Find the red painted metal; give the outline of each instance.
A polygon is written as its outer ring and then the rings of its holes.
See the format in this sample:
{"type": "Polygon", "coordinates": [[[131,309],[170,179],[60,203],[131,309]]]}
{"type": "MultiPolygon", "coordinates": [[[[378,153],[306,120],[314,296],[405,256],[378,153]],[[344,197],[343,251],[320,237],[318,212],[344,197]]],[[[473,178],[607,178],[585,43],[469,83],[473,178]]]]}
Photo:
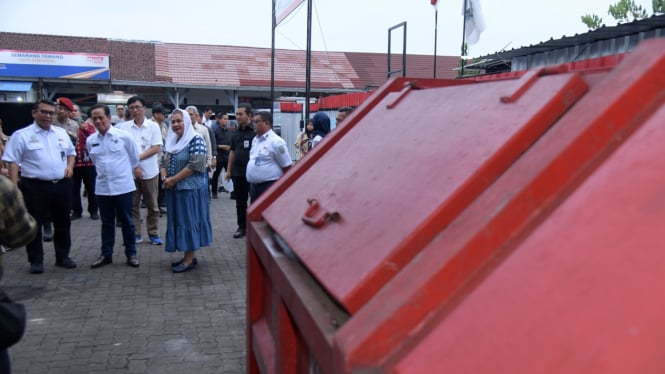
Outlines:
{"type": "Polygon", "coordinates": [[[665,258],[659,226],[665,217],[665,178],[662,173],[665,109],[665,39],[645,42],[613,69],[574,72],[568,64],[528,73],[520,78],[487,82],[393,79],[374,93],[331,134],[250,207],[248,233],[248,369],[249,373],[474,372],[664,372],[665,364],[659,349],[665,327],[660,321],[665,308],[650,289],[660,281],[665,258]],[[326,213],[339,212],[339,219],[332,224],[312,225],[303,220],[303,213],[313,222],[325,221],[326,213]]]}
{"type": "Polygon", "coordinates": [[[264,220],[275,230],[330,294],[348,311],[353,313],[361,307],[418,252],[412,249],[422,247],[517,158],[561,116],[588,87],[578,75],[542,76],[518,102],[507,104],[500,102],[505,92],[512,92],[512,82],[499,82],[483,87],[482,94],[472,85],[433,89],[411,89],[387,96],[363,119],[362,126],[356,126],[335,143],[335,149],[345,149],[350,151],[327,153],[316,161],[316,166],[292,183],[262,214],[264,220]],[[330,210],[339,212],[341,220],[314,232],[311,227],[299,224],[309,196],[330,210]],[[423,187],[434,184],[438,189],[424,188],[416,194],[401,183],[395,183],[396,175],[406,182],[423,180],[423,187]],[[417,119],[419,131],[404,131],[402,127],[390,129],[389,124],[405,124],[417,119]],[[377,200],[376,196],[390,196],[396,203],[390,204],[377,200]],[[475,92],[475,100],[471,103],[466,97],[475,92]],[[322,243],[331,249],[323,251],[319,249],[322,243]],[[501,121],[502,117],[514,118],[511,122],[501,121]],[[489,110],[477,111],[477,105],[489,110]],[[434,105],[438,111],[429,110],[434,105]]]}

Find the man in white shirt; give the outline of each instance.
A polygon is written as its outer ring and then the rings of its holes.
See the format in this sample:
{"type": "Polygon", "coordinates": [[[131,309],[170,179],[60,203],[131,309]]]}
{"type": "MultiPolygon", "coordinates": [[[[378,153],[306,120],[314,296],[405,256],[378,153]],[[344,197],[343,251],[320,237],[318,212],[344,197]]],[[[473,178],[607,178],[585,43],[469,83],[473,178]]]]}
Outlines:
{"type": "Polygon", "coordinates": [[[150,243],[154,245],[161,245],[162,241],[159,236],[158,227],[160,213],[158,206],[159,171],[158,158],[163,144],[159,125],[145,117],[145,99],[139,96],[133,96],[128,99],[127,105],[132,119],[116,126],[130,134],[139,152],[140,163],[139,168],[134,171],[136,189],[133,194],[133,217],[135,229],[136,243],[144,242],[141,233],[141,224],[140,205],[142,196],[147,208],[147,215],[146,224],[150,243]]]}
{"type": "Polygon", "coordinates": [[[209,107],[206,107],[204,111],[202,120],[202,124],[211,129],[215,121],[211,118],[214,113],[213,109],[209,107]]]}
{"type": "Polygon", "coordinates": [[[112,257],[115,240],[115,225],[116,219],[121,223],[123,240],[128,265],[132,267],[139,267],[135,239],[135,229],[132,214],[132,203],[133,193],[136,189],[133,175],[140,174],[139,157],[139,152],[130,134],[111,125],[111,115],[109,107],[100,103],[91,108],[91,118],[97,131],[88,137],[86,141],[86,148],[96,167],[97,174],[95,188],[102,224],[101,238],[102,242],[101,255],[90,267],[94,269],[112,263],[112,257]]]}
{"type": "Polygon", "coordinates": [[[246,178],[250,185],[250,200],[253,202],[291,167],[292,163],[285,141],[272,131],[272,118],[270,112],[260,112],[254,115],[254,130],[256,134],[252,141],[246,172],[246,178]]]}
{"type": "Polygon", "coordinates": [[[1,159],[8,163],[9,177],[16,186],[19,182],[19,167],[21,171],[20,186],[28,212],[33,216],[40,226],[37,236],[26,247],[31,274],[43,274],[43,261],[44,257],[41,226],[47,218],[51,218],[54,226],[53,244],[55,249],[56,265],[70,270],[78,265],[69,258],[71,245],[70,226],[71,228],[70,213],[72,202],[72,179],[76,152],[74,146],[65,130],[52,125],[52,119],[56,113],[56,107],[53,102],[42,100],[34,105],[32,112],[34,123],[13,133],[1,159]]]}

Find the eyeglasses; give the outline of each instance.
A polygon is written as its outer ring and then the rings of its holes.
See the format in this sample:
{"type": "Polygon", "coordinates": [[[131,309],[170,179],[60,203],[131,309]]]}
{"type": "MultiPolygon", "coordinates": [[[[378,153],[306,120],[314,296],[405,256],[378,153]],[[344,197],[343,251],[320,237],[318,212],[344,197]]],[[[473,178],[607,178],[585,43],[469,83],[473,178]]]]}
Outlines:
{"type": "Polygon", "coordinates": [[[39,112],[39,113],[46,116],[51,116],[55,115],[55,112],[53,111],[49,111],[41,109],[37,111],[39,112]]]}

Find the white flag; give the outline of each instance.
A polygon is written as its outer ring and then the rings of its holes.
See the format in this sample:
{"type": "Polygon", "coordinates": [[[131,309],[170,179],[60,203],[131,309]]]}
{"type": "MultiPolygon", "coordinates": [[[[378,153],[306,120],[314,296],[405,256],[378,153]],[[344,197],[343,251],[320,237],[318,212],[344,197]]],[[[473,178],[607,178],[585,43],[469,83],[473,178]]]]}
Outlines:
{"type": "Polygon", "coordinates": [[[303,0],[275,0],[274,4],[275,8],[274,10],[275,12],[276,21],[275,25],[277,25],[282,21],[301,4],[305,1],[303,0]]]}
{"type": "Polygon", "coordinates": [[[484,19],[482,13],[480,0],[465,0],[466,8],[463,12],[465,25],[465,40],[470,45],[475,44],[479,40],[480,34],[484,31],[485,27],[484,19]]]}

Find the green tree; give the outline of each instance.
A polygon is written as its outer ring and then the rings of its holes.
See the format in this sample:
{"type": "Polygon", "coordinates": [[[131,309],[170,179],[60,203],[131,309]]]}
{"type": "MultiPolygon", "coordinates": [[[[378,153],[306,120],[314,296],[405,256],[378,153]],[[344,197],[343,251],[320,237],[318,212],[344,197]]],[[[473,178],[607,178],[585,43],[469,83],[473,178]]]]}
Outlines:
{"type": "MultiPolygon", "coordinates": [[[[635,4],[634,0],[619,0],[617,3],[609,6],[608,13],[610,15],[618,22],[624,23],[645,18],[648,17],[648,13],[642,6],[635,4]]],[[[582,22],[590,29],[593,30],[602,26],[603,22],[602,18],[594,14],[588,14],[581,17],[582,22]]],[[[652,8],[653,14],[660,14],[665,13],[665,0],[652,0],[652,8]]]]}
{"type": "Polygon", "coordinates": [[[665,13],[665,0],[652,0],[652,6],[654,15],[655,14],[661,14],[665,13]]]}
{"type": "Polygon", "coordinates": [[[587,14],[587,15],[582,16],[582,21],[589,29],[594,30],[601,27],[603,22],[602,17],[601,19],[598,15],[592,14],[591,15],[587,14]]]}

